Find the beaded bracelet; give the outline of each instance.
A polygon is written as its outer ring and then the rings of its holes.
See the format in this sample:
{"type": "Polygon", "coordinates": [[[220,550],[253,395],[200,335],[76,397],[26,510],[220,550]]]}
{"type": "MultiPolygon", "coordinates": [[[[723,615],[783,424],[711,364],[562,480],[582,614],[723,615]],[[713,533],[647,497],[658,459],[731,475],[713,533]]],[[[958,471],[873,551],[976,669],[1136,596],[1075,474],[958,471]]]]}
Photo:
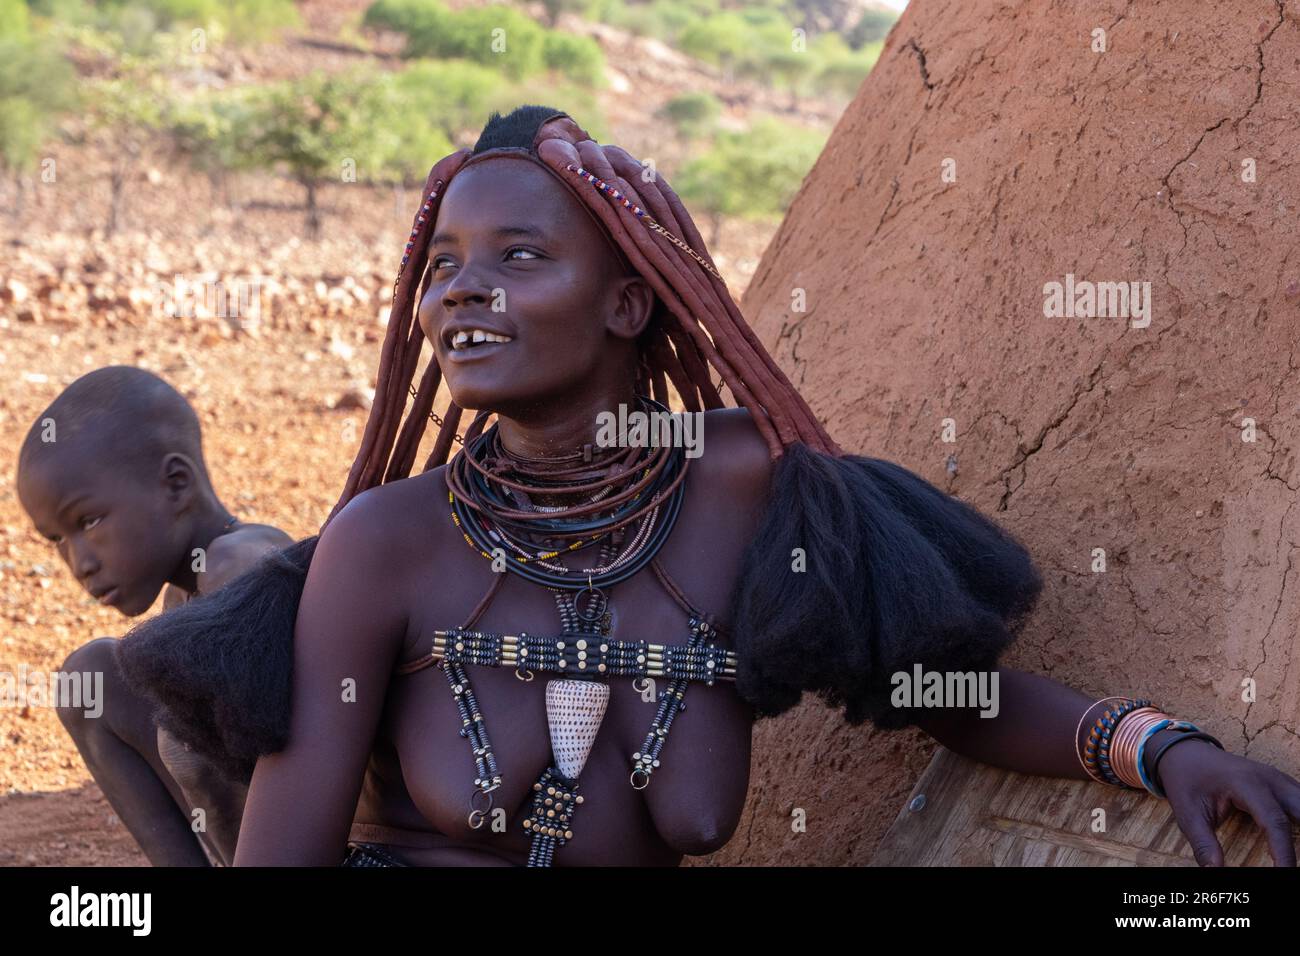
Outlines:
{"type": "Polygon", "coordinates": [[[1104,711],[1094,724],[1084,748],[1084,762],[1091,775],[1098,777],[1094,770],[1100,773],[1103,782],[1122,787],[1126,785],[1111,769],[1109,755],[1111,736],[1116,725],[1124,716],[1141,707],[1149,707],[1151,702],[1145,699],[1136,700],[1123,698],[1123,702],[1118,707],[1104,711]]]}
{"type": "Polygon", "coordinates": [[[1157,748],[1152,757],[1152,769],[1151,776],[1155,788],[1149,788],[1153,794],[1163,799],[1167,797],[1159,782],[1158,771],[1159,762],[1169,748],[1175,744],[1192,739],[1201,739],[1212,743],[1220,749],[1224,749],[1223,744],[1211,735],[1201,730],[1188,722],[1180,722],[1188,724],[1186,728],[1182,727],[1169,728],[1179,730],[1178,734],[1167,739],[1157,748]]]}
{"type": "Polygon", "coordinates": [[[1099,773],[1094,772],[1094,768],[1085,762],[1083,749],[1080,743],[1080,736],[1085,718],[1099,705],[1112,700],[1121,700],[1125,699],[1112,696],[1106,696],[1095,701],[1080,715],[1073,738],[1075,744],[1076,754],[1082,767],[1087,775],[1098,783],[1106,783],[1105,779],[1101,777],[1099,773]]]}

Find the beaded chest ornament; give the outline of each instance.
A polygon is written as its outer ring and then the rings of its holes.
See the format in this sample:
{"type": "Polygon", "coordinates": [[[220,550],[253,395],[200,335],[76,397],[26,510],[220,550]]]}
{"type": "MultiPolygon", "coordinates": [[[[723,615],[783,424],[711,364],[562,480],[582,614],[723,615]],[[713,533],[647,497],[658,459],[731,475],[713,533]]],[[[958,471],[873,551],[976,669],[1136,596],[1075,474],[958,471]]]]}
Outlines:
{"type": "MultiPolygon", "coordinates": [[[[469,545],[491,560],[508,554],[506,569],[553,591],[563,630],[557,636],[512,635],[460,628],[435,632],[434,646],[427,657],[403,668],[406,672],[435,662],[444,670],[460,711],[462,731],[472,747],[477,775],[467,824],[477,830],[492,810],[492,794],[503,782],[465,666],[512,667],[519,681],[532,681],[537,671],[557,675],[546,686],[546,704],[553,762],[534,784],[531,809],[521,826],[531,835],[529,866],[551,866],[555,850],[573,838],[572,821],[583,800],[578,781],[593,747],[609,702],[611,676],[668,681],[642,747],[632,755],[631,786],[639,791],[648,785],[676,715],[685,709],[685,691],[690,681],[735,680],[736,655],[710,642],[716,631],[700,612],[691,613],[689,643],[675,645],[609,638],[612,617],[605,588],[630,576],[654,559],[681,509],[686,461],[682,448],[665,452],[666,461],[637,465],[639,491],[636,495],[611,494],[608,501],[628,500],[602,519],[575,522],[551,515],[555,510],[494,496],[490,478],[475,475],[467,462],[449,482],[452,517],[469,545]],[[599,542],[599,557],[594,567],[571,570],[551,560],[575,547],[540,551],[510,533],[507,522],[492,521],[485,503],[506,516],[529,511],[545,531],[584,535],[577,548],[599,542]],[[481,507],[470,508],[454,489],[471,489],[481,507]]],[[[467,445],[457,458],[489,459],[486,452],[497,440],[494,428],[467,445]]],[[[608,486],[587,501],[598,500],[610,492],[608,486]]]]}

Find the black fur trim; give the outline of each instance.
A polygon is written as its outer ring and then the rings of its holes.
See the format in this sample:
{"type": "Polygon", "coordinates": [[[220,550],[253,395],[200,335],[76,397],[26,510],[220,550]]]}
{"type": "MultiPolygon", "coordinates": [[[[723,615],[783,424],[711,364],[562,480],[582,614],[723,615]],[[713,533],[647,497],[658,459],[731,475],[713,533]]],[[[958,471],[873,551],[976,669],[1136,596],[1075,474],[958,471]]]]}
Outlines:
{"type": "Polygon", "coordinates": [[[200,597],[135,626],[116,648],[120,667],[129,686],[153,703],[157,723],[207,758],[232,779],[248,779],[259,756],[283,750],[288,738],[294,626],[306,575],[319,536],[312,536],[266,556],[259,564],[210,595],[200,597]]]}
{"type": "Polygon", "coordinates": [[[894,463],[858,456],[831,457],[795,443],[775,465],[772,496],[756,537],[747,549],[731,609],[739,659],[737,688],[761,717],[776,715],[799,703],[803,690],[814,691],[833,706],[843,706],[849,723],[871,719],[877,726],[895,728],[912,724],[912,712],[891,706],[891,675],[919,663],[927,670],[981,670],[995,667],[998,656],[1012,642],[1041,590],[1041,579],[1025,548],[977,510],[894,463]],[[807,570],[793,570],[802,548],[807,570]]]}

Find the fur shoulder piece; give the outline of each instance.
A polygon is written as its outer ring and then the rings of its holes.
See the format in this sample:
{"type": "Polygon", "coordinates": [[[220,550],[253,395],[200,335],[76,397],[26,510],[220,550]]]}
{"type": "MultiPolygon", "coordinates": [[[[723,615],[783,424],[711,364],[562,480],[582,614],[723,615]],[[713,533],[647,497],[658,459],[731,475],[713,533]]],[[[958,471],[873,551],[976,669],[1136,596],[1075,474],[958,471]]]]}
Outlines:
{"type": "Polygon", "coordinates": [[[163,728],[205,756],[230,777],[247,780],[259,756],[282,750],[287,742],[295,623],[307,571],[319,536],[312,536],[264,557],[260,563],[214,592],[173,608],[134,627],[117,647],[118,664],[129,685],[153,704],[155,719],[163,728]]]}
{"type": "Polygon", "coordinates": [[[731,607],[740,663],[736,687],[761,716],[774,716],[799,703],[803,690],[815,692],[856,724],[870,718],[877,726],[895,728],[911,724],[913,713],[891,705],[891,675],[921,665],[925,670],[974,671],[992,668],[1036,602],[1042,581],[1025,548],[980,512],[894,463],[860,456],[831,457],[796,442],[775,465],[771,498],[757,534],[747,549],[731,607]]]}

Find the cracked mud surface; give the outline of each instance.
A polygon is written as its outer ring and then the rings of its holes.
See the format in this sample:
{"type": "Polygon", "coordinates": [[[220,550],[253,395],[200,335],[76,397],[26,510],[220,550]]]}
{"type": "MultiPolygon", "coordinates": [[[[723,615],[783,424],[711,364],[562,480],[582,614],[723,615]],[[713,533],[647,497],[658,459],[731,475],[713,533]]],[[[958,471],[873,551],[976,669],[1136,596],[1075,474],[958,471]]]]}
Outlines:
{"type": "MultiPolygon", "coordinates": [[[[1300,401],[1300,250],[1294,225],[1300,208],[1295,104],[1300,101],[1300,4],[1255,0],[1230,11],[1210,3],[996,5],[991,14],[956,2],[913,0],[856,103],[847,111],[762,260],[743,302],[745,314],[846,450],[895,460],[987,512],[1027,543],[1047,584],[1040,610],[1005,662],[1099,694],[1140,692],[1215,733],[1232,750],[1300,774],[1300,674],[1289,667],[1297,657],[1297,444],[1300,401]],[[1140,329],[1124,318],[1045,318],[1043,285],[1069,273],[1086,280],[1151,282],[1152,323],[1140,329]],[[1106,29],[1106,53],[1092,52],[1092,30],[1106,29]],[[945,418],[955,420],[956,443],[940,441],[945,418]],[[1107,571],[1093,573],[1094,548],[1105,549],[1107,571]],[[940,178],[945,158],[956,162],[956,182],[940,178]],[[1243,159],[1254,159],[1256,182],[1243,182],[1243,159]],[[792,295],[804,288],[807,311],[792,312],[792,295]],[[1256,700],[1242,699],[1246,679],[1255,683],[1256,700]]],[[[715,860],[748,863],[866,863],[933,751],[927,737],[849,728],[815,703],[757,727],[753,787],[739,834],[715,860]],[[807,833],[791,832],[795,807],[807,811],[807,833]]]]}

